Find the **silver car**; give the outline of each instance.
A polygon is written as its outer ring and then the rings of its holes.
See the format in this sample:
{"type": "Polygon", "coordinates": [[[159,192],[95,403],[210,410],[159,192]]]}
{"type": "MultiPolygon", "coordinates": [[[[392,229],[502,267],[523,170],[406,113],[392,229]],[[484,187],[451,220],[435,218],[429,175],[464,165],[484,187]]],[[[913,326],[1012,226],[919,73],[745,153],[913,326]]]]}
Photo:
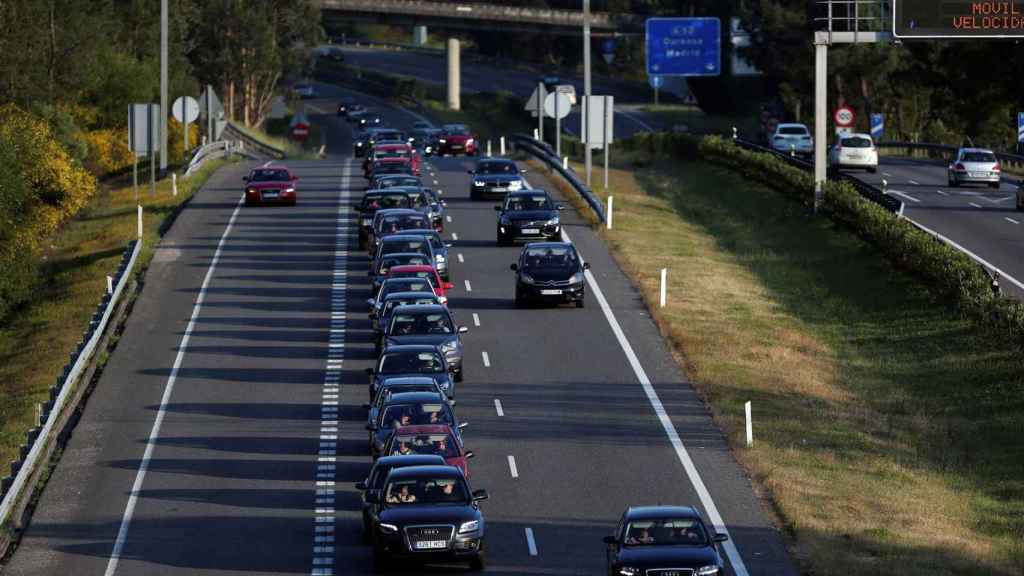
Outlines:
{"type": "Polygon", "coordinates": [[[956,187],[962,184],[974,183],[987,184],[992,188],[999,188],[1000,184],[1001,168],[999,161],[991,150],[976,148],[960,148],[948,168],[948,183],[950,187],[956,187]]]}
{"type": "Polygon", "coordinates": [[[787,154],[792,154],[806,156],[812,155],[814,151],[813,139],[806,125],[793,123],[787,123],[785,124],[779,124],[771,138],[770,146],[776,151],[787,154]]]}

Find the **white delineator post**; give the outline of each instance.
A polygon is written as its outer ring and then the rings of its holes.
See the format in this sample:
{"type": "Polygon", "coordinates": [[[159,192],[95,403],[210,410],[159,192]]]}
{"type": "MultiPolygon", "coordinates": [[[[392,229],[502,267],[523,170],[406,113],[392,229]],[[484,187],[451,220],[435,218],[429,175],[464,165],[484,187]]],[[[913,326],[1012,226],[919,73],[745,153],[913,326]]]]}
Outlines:
{"type": "Polygon", "coordinates": [[[505,137],[501,135],[500,140],[500,152],[501,156],[505,156],[506,154],[506,146],[505,137]]]}
{"type": "Polygon", "coordinates": [[[533,134],[534,140],[539,140],[539,133],[538,129],[535,128],[533,134]]]}
{"type": "Polygon", "coordinates": [[[609,196],[607,200],[606,222],[606,226],[609,231],[613,228],[613,197],[609,196]]]}
{"type": "Polygon", "coordinates": [[[492,155],[492,142],[489,138],[487,141],[487,157],[491,157],[492,155]]]}
{"type": "Polygon", "coordinates": [[[140,204],[137,207],[137,234],[140,239],[143,237],[143,208],[140,204]]]}
{"type": "Polygon", "coordinates": [[[113,279],[110,275],[106,276],[107,284],[107,294],[112,294],[113,292],[113,279]]]}
{"type": "Polygon", "coordinates": [[[176,197],[178,192],[177,187],[177,182],[176,173],[172,172],[171,177],[172,175],[172,196],[176,197]]]}
{"type": "Polygon", "coordinates": [[[746,431],[746,444],[747,448],[752,447],[753,442],[752,423],[752,405],[750,401],[749,401],[744,404],[745,409],[746,431]]]}
{"type": "Polygon", "coordinates": [[[566,156],[567,157],[563,157],[563,169],[568,170],[569,165],[568,162],[568,157],[566,156]]]}
{"type": "Polygon", "coordinates": [[[662,268],[660,276],[660,307],[663,308],[666,306],[667,298],[667,268],[662,268]]]}

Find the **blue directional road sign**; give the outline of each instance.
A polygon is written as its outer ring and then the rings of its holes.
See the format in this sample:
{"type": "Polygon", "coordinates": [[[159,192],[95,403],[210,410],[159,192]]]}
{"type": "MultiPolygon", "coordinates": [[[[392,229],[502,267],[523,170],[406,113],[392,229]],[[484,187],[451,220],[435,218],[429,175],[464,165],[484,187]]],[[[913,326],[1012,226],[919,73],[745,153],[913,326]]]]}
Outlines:
{"type": "Polygon", "coordinates": [[[885,123],[884,120],[884,114],[878,113],[872,113],[870,117],[871,129],[871,136],[874,141],[877,142],[881,140],[884,134],[885,123]]]}
{"type": "Polygon", "coordinates": [[[651,18],[646,21],[646,53],[647,75],[652,76],[719,76],[721,68],[721,26],[719,18],[651,18]]]}

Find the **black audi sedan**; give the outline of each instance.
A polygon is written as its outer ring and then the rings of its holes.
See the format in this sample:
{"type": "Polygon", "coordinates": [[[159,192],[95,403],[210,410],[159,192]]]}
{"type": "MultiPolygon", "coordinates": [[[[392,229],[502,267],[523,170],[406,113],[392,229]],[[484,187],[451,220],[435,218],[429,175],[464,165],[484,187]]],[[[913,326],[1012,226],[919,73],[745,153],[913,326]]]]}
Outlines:
{"type": "Polygon", "coordinates": [[[369,542],[372,534],[371,529],[371,515],[376,506],[380,501],[380,494],[388,474],[393,469],[415,466],[444,465],[445,461],[441,455],[416,455],[390,456],[379,458],[373,465],[366,479],[355,484],[355,488],[362,492],[362,512],[364,541],[369,542]]]}
{"type": "Polygon", "coordinates": [[[511,159],[488,157],[478,161],[474,168],[467,172],[473,176],[470,191],[471,200],[478,200],[487,195],[504,195],[511,191],[522,190],[526,186],[521,174],[523,173],[511,159]]]}
{"type": "Polygon", "coordinates": [[[723,564],[716,545],[727,540],[728,536],[708,529],[695,508],[682,506],[645,506],[628,508],[621,518],[613,535],[603,538],[607,548],[608,574],[614,576],[716,576],[724,574],[723,564]]]}
{"type": "Polygon", "coordinates": [[[510,244],[517,240],[544,240],[555,241],[561,239],[561,231],[559,211],[563,209],[562,205],[555,202],[545,190],[532,190],[508,193],[503,203],[493,208],[498,212],[496,234],[498,246],[510,244]]]}
{"type": "Polygon", "coordinates": [[[574,303],[578,309],[584,307],[585,289],[585,271],[590,269],[589,263],[583,262],[576,249],[571,243],[561,242],[528,243],[523,249],[517,263],[513,263],[510,267],[516,274],[516,283],[514,295],[515,306],[520,307],[532,302],[565,303],[574,303]]]}
{"type": "Polygon", "coordinates": [[[380,494],[380,501],[371,516],[374,564],[377,570],[386,569],[393,561],[408,560],[423,564],[439,562],[467,562],[473,571],[483,570],[485,564],[484,543],[485,521],[478,504],[489,497],[485,490],[472,491],[466,478],[459,468],[451,466],[416,466],[391,470],[380,494]]]}

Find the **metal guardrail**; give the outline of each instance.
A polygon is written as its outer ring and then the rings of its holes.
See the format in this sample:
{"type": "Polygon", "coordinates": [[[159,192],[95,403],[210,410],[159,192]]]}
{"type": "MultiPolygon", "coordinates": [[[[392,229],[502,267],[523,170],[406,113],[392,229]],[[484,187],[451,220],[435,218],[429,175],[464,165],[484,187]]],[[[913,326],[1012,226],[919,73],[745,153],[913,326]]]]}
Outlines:
{"type": "Polygon", "coordinates": [[[22,516],[38,479],[38,475],[48,463],[57,445],[57,440],[67,422],[66,418],[61,422],[67,410],[72,410],[81,396],[76,394],[76,383],[80,386],[84,384],[80,380],[86,372],[122,296],[140,252],[142,243],[138,241],[132,241],[126,250],[116,273],[113,291],[104,295],[81,341],[54,385],[49,388],[49,400],[41,406],[39,426],[27,432],[27,444],[22,447],[21,460],[11,462],[11,474],[0,482],[3,498],[0,502],[0,552],[5,549],[10,528],[20,528],[23,520],[22,516]]]}
{"type": "MultiPolygon", "coordinates": [[[[911,150],[919,150],[952,154],[956,152],[961,147],[939,144],[915,142],[906,142],[892,141],[890,142],[880,142],[876,143],[876,148],[899,148],[911,150]]],[[[994,152],[997,158],[1002,162],[1008,162],[1024,164],[1024,155],[995,151],[994,152]]]]}
{"type": "Polygon", "coordinates": [[[590,206],[601,223],[606,222],[606,216],[602,202],[571,169],[564,168],[561,161],[547,143],[538,141],[529,136],[518,134],[511,136],[511,141],[515,149],[519,149],[541,160],[550,168],[554,170],[567,180],[570,184],[590,206]]]}
{"type": "Polygon", "coordinates": [[[228,122],[225,127],[221,136],[221,140],[231,140],[241,143],[236,151],[245,154],[254,152],[263,156],[276,159],[281,159],[285,157],[285,151],[255,139],[236,127],[233,123],[228,122]]]}
{"type": "MultiPolygon", "coordinates": [[[[899,216],[903,215],[904,205],[902,201],[887,194],[879,188],[847,174],[840,173],[833,175],[833,179],[849,182],[860,194],[864,198],[882,207],[888,211],[899,216]]],[[[813,163],[792,155],[783,153],[750,141],[740,138],[734,137],[733,142],[740,147],[748,150],[771,154],[783,160],[789,164],[799,169],[810,172],[814,169],[813,163]]]]}

